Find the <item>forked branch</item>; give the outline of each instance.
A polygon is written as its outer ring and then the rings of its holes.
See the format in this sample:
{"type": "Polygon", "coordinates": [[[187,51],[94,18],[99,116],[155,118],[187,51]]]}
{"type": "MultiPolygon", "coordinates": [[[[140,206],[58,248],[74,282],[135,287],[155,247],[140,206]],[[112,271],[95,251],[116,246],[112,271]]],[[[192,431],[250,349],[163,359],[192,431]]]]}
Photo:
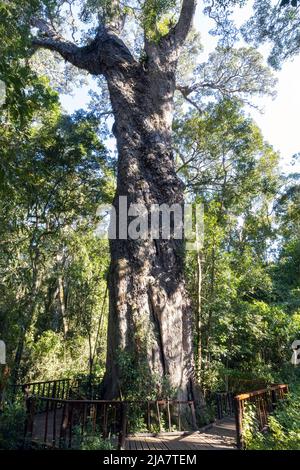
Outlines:
{"type": "Polygon", "coordinates": [[[182,5],[180,16],[178,21],[174,29],[175,38],[177,46],[181,46],[184,42],[192,26],[196,8],[197,0],[183,0],[182,5]]]}
{"type": "Polygon", "coordinates": [[[33,39],[33,46],[45,48],[57,52],[67,61],[77,67],[85,70],[95,75],[105,74],[109,68],[115,68],[132,63],[134,60],[130,52],[121,39],[107,30],[101,25],[95,38],[89,45],[82,47],[78,46],[72,42],[62,37],[50,24],[43,20],[35,18],[32,22],[32,26],[38,28],[40,36],[33,39]]]}
{"type": "Polygon", "coordinates": [[[58,32],[54,30],[52,26],[44,20],[35,18],[31,20],[31,25],[39,30],[39,36],[33,39],[33,46],[44,48],[57,52],[67,61],[77,67],[95,73],[90,68],[87,48],[78,46],[72,42],[62,37],[58,32]]]}

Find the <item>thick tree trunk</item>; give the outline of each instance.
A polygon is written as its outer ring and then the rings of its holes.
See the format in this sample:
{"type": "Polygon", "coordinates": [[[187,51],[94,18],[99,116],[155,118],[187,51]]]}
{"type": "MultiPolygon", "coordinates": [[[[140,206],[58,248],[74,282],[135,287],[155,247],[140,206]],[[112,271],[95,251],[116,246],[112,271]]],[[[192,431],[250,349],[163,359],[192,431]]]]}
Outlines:
{"type": "MultiPolygon", "coordinates": [[[[193,362],[192,317],[184,281],[184,253],[183,240],[170,239],[166,240],[141,240],[110,240],[111,260],[109,283],[110,301],[108,332],[107,368],[104,384],[106,398],[114,398],[126,395],[130,386],[132,392],[141,392],[134,380],[133,376],[142,375],[143,391],[145,395],[149,392],[147,384],[159,394],[170,393],[170,388],[182,399],[191,398],[194,369],[193,362]],[[135,373],[131,377],[129,371],[130,365],[135,373]],[[119,353],[123,353],[122,360],[119,353]]],[[[112,104],[115,114],[115,122],[114,131],[117,141],[119,156],[117,190],[114,205],[119,218],[119,196],[127,196],[128,204],[135,203],[144,205],[149,211],[152,204],[166,204],[170,206],[175,203],[183,204],[183,185],[176,175],[172,151],[171,137],[173,97],[175,86],[175,77],[173,72],[166,75],[144,73],[141,66],[126,82],[120,75],[111,76],[108,81],[112,104]]]]}
{"type": "MultiPolygon", "coordinates": [[[[118,15],[119,1],[114,1],[104,22],[99,24],[94,40],[82,48],[63,38],[45,19],[33,18],[30,22],[43,34],[33,40],[33,45],[55,51],[72,64],[95,75],[102,75],[107,79],[115,121],[114,129],[119,153],[117,191],[114,203],[118,214],[120,196],[127,196],[129,203],[143,204],[149,211],[152,204],[183,204],[183,185],[175,174],[171,138],[175,76],[178,58],[191,27],[196,7],[196,0],[183,0],[178,21],[171,30],[157,41],[150,41],[145,30],[144,49],[144,58],[139,63],[118,35],[122,29],[122,15],[118,15]]],[[[156,385],[157,393],[167,393],[162,390],[163,381],[176,391],[177,395],[183,398],[192,397],[194,373],[191,311],[186,293],[183,272],[183,240],[132,240],[119,239],[111,241],[111,261],[109,285],[110,295],[110,305],[108,335],[107,370],[104,382],[105,396],[111,398],[125,394],[129,381],[132,387],[138,386],[132,377],[128,381],[128,372],[132,369],[146,385],[146,376],[152,388],[156,385]],[[124,367],[124,360],[127,356],[128,360],[124,367]],[[119,361],[122,353],[123,364],[119,361]]],[[[144,396],[148,392],[144,386],[144,396]]]]}

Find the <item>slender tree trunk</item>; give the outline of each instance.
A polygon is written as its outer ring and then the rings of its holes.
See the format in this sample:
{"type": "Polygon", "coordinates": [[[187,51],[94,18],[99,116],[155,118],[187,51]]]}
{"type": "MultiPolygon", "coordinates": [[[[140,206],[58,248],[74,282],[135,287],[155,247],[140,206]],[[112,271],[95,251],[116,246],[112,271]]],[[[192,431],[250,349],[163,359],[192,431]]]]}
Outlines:
{"type": "Polygon", "coordinates": [[[200,378],[202,366],[202,264],[201,253],[199,250],[197,253],[197,313],[196,321],[197,335],[197,376],[199,382],[200,378]]]}
{"type": "Polygon", "coordinates": [[[63,276],[60,274],[58,277],[58,293],[61,316],[63,326],[64,340],[66,340],[68,335],[69,328],[68,323],[66,312],[66,311],[65,290],[63,276]]]}
{"type": "MultiPolygon", "coordinates": [[[[105,397],[116,397],[126,391],[125,379],[128,371],[121,368],[119,354],[125,352],[136,369],[150,377],[153,384],[157,381],[156,386],[158,393],[163,393],[162,382],[166,382],[182,398],[191,398],[193,392],[191,386],[194,377],[192,333],[192,315],[186,292],[183,271],[184,264],[183,251],[183,240],[129,240],[118,240],[110,240],[111,260],[109,282],[110,304],[108,332],[107,369],[105,383],[105,397]]],[[[145,74],[140,67],[130,81],[121,81],[119,76],[109,78],[110,94],[116,120],[114,130],[117,141],[119,155],[117,189],[115,203],[117,219],[120,215],[119,196],[127,196],[129,203],[141,203],[150,211],[151,204],[183,204],[183,185],[176,175],[172,150],[171,134],[173,105],[173,95],[175,87],[175,73],[170,73],[165,76],[145,74]]],[[[133,390],[136,385],[131,383],[133,390]]]]}
{"type": "MultiPolygon", "coordinates": [[[[214,301],[215,289],[215,273],[216,255],[215,238],[213,234],[213,240],[212,257],[211,264],[210,281],[209,294],[210,302],[212,305],[213,299],[214,301]]],[[[207,333],[206,350],[206,363],[209,368],[210,362],[210,352],[209,354],[210,347],[211,333],[213,318],[213,311],[211,305],[210,305],[208,313],[208,316],[206,329],[207,333]]]]}

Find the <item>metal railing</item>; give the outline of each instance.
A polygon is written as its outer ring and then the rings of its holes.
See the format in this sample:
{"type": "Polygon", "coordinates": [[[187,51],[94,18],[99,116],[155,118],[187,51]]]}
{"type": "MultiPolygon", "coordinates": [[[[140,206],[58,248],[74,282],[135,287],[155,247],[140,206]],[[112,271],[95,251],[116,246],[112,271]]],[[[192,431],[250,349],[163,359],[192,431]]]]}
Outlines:
{"type": "Polygon", "coordinates": [[[80,385],[80,380],[71,378],[63,378],[65,379],[60,379],[48,381],[30,382],[25,383],[19,386],[22,390],[23,394],[28,397],[31,396],[35,396],[47,398],[68,399],[72,393],[77,393],[80,385]]]}
{"type": "Polygon", "coordinates": [[[120,449],[125,449],[125,439],[128,434],[135,433],[135,422],[137,417],[140,424],[140,430],[153,434],[165,432],[185,432],[197,429],[195,406],[193,401],[164,400],[148,401],[140,401],[76,400],[31,396],[27,396],[26,401],[27,416],[25,430],[25,440],[33,441],[56,448],[73,448],[74,442],[76,447],[83,437],[88,434],[100,436],[104,439],[110,439],[114,445],[120,449]]]}
{"type": "Polygon", "coordinates": [[[252,404],[255,415],[258,425],[258,429],[261,431],[267,430],[268,426],[268,420],[269,416],[275,409],[278,402],[279,401],[285,398],[288,392],[288,386],[284,383],[279,385],[274,385],[264,389],[258,390],[252,392],[239,394],[234,397],[237,437],[237,447],[241,449],[244,447],[243,436],[243,422],[245,414],[245,406],[248,402],[252,404]]]}

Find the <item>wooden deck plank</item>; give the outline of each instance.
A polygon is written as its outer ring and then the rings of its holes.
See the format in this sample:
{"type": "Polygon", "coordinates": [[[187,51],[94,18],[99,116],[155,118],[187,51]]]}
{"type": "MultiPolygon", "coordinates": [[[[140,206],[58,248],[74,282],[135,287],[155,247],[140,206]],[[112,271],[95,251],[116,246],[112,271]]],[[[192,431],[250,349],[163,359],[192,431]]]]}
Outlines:
{"type": "Polygon", "coordinates": [[[143,450],[142,441],[140,438],[135,438],[134,441],[135,441],[136,449],[139,450],[143,450]]]}
{"type": "MultiPolygon", "coordinates": [[[[211,429],[206,429],[201,432],[197,431],[192,433],[182,434],[175,433],[161,434],[154,436],[144,435],[140,434],[135,436],[129,436],[126,438],[125,447],[126,450],[144,450],[148,451],[155,450],[163,451],[186,450],[221,450],[236,449],[236,442],[235,423],[233,418],[227,418],[212,425],[211,429]]],[[[48,414],[48,429],[46,443],[48,445],[53,445],[53,434],[55,434],[56,440],[58,446],[60,426],[62,414],[62,410],[58,409],[56,415],[56,421],[51,410],[48,414]],[[55,422],[55,433],[53,428],[54,422],[55,422]]],[[[45,425],[46,419],[45,414],[37,414],[35,418],[33,436],[33,440],[43,443],[45,431],[45,425]]]]}
{"type": "Polygon", "coordinates": [[[149,447],[148,443],[146,439],[145,439],[141,441],[141,443],[143,450],[147,451],[150,450],[149,447]]]}
{"type": "Polygon", "coordinates": [[[157,440],[155,437],[147,437],[147,443],[150,444],[151,444],[151,450],[162,450],[159,447],[157,440]]]}
{"type": "Polygon", "coordinates": [[[145,440],[149,448],[149,450],[156,450],[156,449],[151,440],[151,438],[147,437],[146,436],[145,440]]]}
{"type": "Polygon", "coordinates": [[[165,450],[170,450],[169,443],[169,442],[163,439],[160,439],[160,443],[164,451],[165,450]]]}
{"type": "Polygon", "coordinates": [[[212,446],[207,442],[206,438],[199,433],[197,434],[199,435],[195,436],[193,435],[185,438],[182,443],[183,444],[186,446],[191,447],[195,450],[200,450],[203,448],[209,449],[212,450],[212,446]]]}

